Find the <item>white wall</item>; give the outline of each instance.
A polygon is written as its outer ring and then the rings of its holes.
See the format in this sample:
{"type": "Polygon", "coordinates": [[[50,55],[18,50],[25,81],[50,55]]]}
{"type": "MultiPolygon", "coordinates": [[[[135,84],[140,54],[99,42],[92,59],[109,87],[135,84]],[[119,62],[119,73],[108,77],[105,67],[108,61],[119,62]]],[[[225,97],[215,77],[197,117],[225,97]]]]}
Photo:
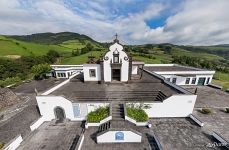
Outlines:
{"type": "Polygon", "coordinates": [[[119,61],[123,60],[122,61],[121,72],[121,81],[124,82],[128,81],[128,77],[129,71],[128,73],[129,67],[129,61],[124,60],[124,57],[128,57],[126,53],[123,51],[123,47],[120,44],[116,43],[112,45],[109,48],[109,50],[104,57],[108,57],[108,60],[104,60],[104,64],[103,62],[104,68],[104,81],[107,82],[111,82],[112,78],[111,80],[111,72],[112,74],[111,67],[111,60],[113,63],[113,52],[117,49],[119,53],[119,61]]]}
{"type": "Polygon", "coordinates": [[[176,83],[178,85],[197,85],[198,83],[199,78],[202,77],[206,78],[205,81],[205,85],[207,85],[207,78],[210,77],[209,84],[211,83],[213,76],[214,75],[196,75],[196,77],[190,77],[192,76],[188,77],[184,77],[175,75],[171,75],[165,74],[167,75],[161,74],[160,75],[166,78],[170,78],[170,81],[171,83],[173,78],[177,78],[176,83]],[[190,80],[189,84],[185,84],[186,78],[190,78],[190,80]],[[192,79],[195,78],[196,78],[196,80],[195,84],[192,84],[192,79]]]}
{"type": "Polygon", "coordinates": [[[137,74],[138,72],[138,66],[133,65],[132,68],[132,74],[137,74]]]}
{"type": "Polygon", "coordinates": [[[55,116],[54,109],[59,106],[60,107],[64,109],[66,117],[67,118],[73,121],[78,121],[85,120],[87,115],[89,112],[94,110],[99,107],[104,106],[102,107],[109,105],[109,103],[77,103],[73,103],[65,98],[60,96],[38,96],[36,97],[39,109],[42,116],[45,121],[50,121],[53,119],[55,119],[55,116]],[[73,109],[73,105],[76,105],[79,104],[80,108],[80,115],[76,117],[74,115],[73,109]]]}
{"type": "Polygon", "coordinates": [[[135,133],[131,131],[120,131],[124,133],[124,140],[115,140],[115,135],[117,132],[121,132],[119,131],[109,131],[97,137],[97,143],[126,143],[124,142],[134,143],[139,142],[137,143],[141,142],[141,138],[142,138],[140,135],[135,133]]]}
{"type": "Polygon", "coordinates": [[[101,74],[100,65],[98,64],[84,64],[83,67],[84,77],[84,81],[100,81],[101,79],[101,74]],[[95,69],[96,75],[95,77],[90,77],[89,69],[95,69]]]}
{"type": "Polygon", "coordinates": [[[150,118],[155,117],[155,118],[164,117],[187,117],[192,113],[195,103],[197,95],[174,95],[166,99],[161,103],[162,102],[152,103],[146,103],[144,104],[149,104],[151,108],[149,109],[145,109],[146,112],[150,118]]]}
{"type": "Polygon", "coordinates": [[[66,117],[67,118],[72,120],[76,119],[74,118],[72,102],[68,100],[63,97],[59,96],[38,96],[36,97],[39,109],[40,110],[40,114],[47,120],[52,121],[50,120],[55,119],[55,116],[54,109],[58,106],[64,109],[66,117]]]}

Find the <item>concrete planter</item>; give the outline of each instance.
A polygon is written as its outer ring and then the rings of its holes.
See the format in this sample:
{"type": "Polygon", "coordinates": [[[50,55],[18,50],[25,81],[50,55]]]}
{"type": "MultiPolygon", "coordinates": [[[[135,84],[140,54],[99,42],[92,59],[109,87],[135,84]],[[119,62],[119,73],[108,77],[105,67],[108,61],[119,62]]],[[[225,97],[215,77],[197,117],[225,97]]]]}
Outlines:
{"type": "Polygon", "coordinates": [[[112,120],[112,116],[108,116],[108,117],[104,119],[97,123],[92,123],[86,122],[85,126],[86,130],[89,126],[100,126],[100,125],[105,123],[111,120],[112,120]]]}
{"type": "Polygon", "coordinates": [[[137,126],[147,126],[150,124],[147,122],[138,122],[135,120],[127,116],[125,116],[125,120],[129,121],[129,122],[133,123],[137,126]]]}

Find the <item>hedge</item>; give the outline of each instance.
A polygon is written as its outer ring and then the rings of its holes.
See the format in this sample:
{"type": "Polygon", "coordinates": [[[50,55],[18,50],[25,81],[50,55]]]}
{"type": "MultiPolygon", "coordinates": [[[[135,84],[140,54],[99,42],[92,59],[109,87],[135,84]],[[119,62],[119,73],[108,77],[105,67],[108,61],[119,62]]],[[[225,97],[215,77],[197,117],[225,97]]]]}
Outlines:
{"type": "Polygon", "coordinates": [[[138,122],[144,122],[148,120],[148,116],[144,110],[139,108],[130,107],[126,107],[127,113],[128,116],[133,119],[137,121],[138,122]]]}
{"type": "Polygon", "coordinates": [[[88,113],[87,117],[87,121],[91,123],[97,123],[109,116],[109,107],[100,107],[95,110],[89,113],[88,113]]]}

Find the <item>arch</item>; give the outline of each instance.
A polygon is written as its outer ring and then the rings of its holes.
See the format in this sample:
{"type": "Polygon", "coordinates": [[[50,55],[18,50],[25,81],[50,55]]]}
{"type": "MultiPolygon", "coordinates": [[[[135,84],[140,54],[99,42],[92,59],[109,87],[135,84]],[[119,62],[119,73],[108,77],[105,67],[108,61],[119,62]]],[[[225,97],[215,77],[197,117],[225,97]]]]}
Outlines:
{"type": "Polygon", "coordinates": [[[54,108],[54,112],[56,120],[59,122],[63,122],[66,117],[65,112],[63,108],[59,106],[58,106],[54,108]]]}

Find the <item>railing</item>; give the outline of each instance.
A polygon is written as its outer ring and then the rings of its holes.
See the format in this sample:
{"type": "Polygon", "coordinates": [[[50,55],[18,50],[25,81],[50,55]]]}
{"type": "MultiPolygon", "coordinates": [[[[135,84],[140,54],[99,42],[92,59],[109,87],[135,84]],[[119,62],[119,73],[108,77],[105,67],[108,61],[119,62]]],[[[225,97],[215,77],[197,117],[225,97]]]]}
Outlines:
{"type": "Polygon", "coordinates": [[[188,116],[200,126],[202,126],[200,127],[204,126],[204,123],[200,121],[197,117],[192,114],[191,114],[188,116]]]}
{"type": "Polygon", "coordinates": [[[83,144],[84,138],[84,134],[85,130],[83,129],[81,133],[80,137],[77,143],[75,150],[81,150],[81,148],[83,144]]]}
{"type": "Polygon", "coordinates": [[[153,133],[153,136],[156,142],[159,149],[159,150],[163,150],[162,146],[159,140],[157,135],[155,134],[157,133],[153,133]]]}
{"type": "Polygon", "coordinates": [[[220,142],[221,142],[222,145],[228,148],[229,148],[229,142],[225,139],[219,134],[217,132],[213,132],[212,136],[218,140],[220,142]]]}

